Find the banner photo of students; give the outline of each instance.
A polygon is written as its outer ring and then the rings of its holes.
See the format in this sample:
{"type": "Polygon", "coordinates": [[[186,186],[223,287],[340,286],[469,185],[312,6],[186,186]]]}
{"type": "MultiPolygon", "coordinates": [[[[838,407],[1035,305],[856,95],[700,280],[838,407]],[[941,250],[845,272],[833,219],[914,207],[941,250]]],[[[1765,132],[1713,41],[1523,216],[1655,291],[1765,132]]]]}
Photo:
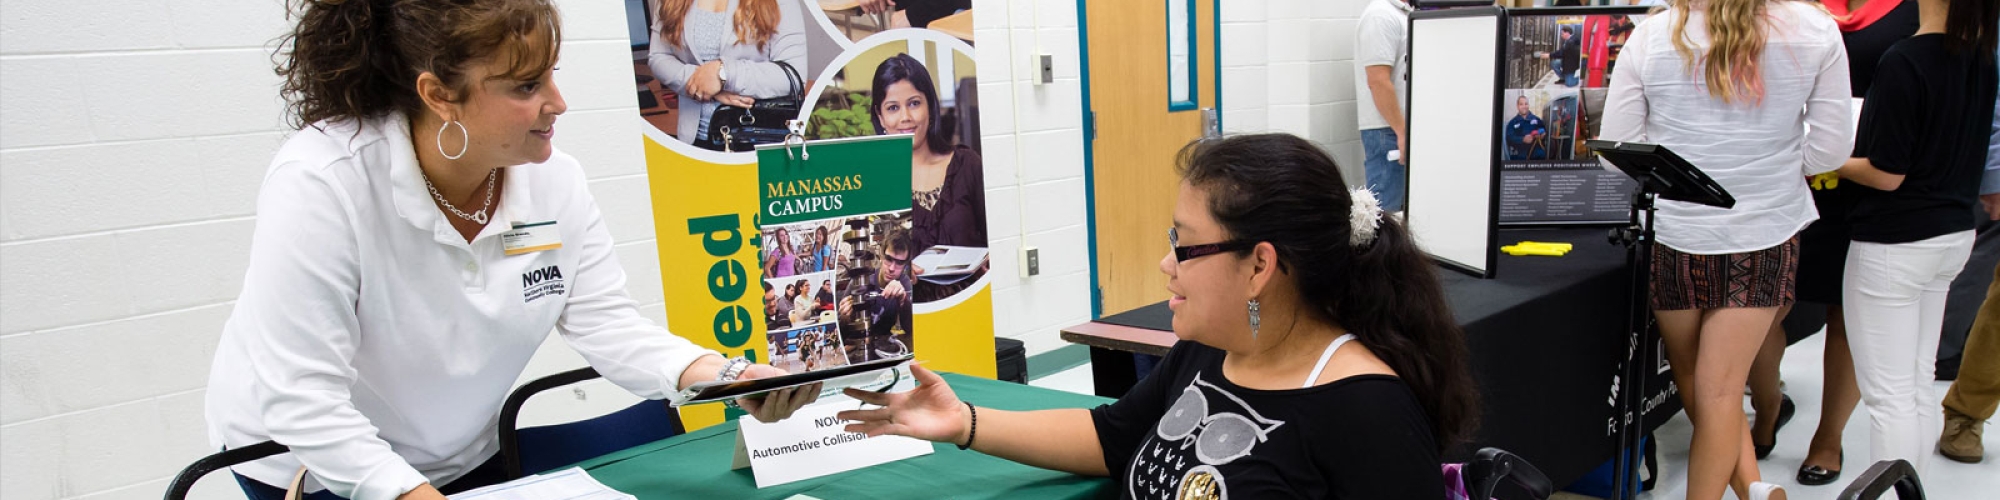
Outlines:
{"type": "Polygon", "coordinates": [[[1502,92],[1501,145],[1501,188],[1499,221],[1503,224],[1617,223],[1628,219],[1630,194],[1635,184],[1622,174],[1605,169],[1584,143],[1597,137],[1613,63],[1631,30],[1645,15],[1613,14],[1563,15],[1523,12],[1509,14],[1509,33],[1504,80],[1508,88],[1502,92]]]}
{"type": "Polygon", "coordinates": [[[909,135],[808,142],[797,146],[765,147],[759,151],[760,219],[764,249],[760,258],[765,281],[767,345],[782,348],[771,352],[774,364],[794,373],[912,353],[916,344],[912,295],[916,280],[912,270],[911,217],[909,135]]]}
{"type": "MultiPolygon", "coordinates": [[[[977,87],[969,1],[830,2],[818,0],[625,0],[644,153],[653,206],[667,325],[674,332],[723,353],[798,371],[875,358],[885,353],[912,352],[931,369],[994,377],[992,301],[984,251],[988,245],[978,147],[977,87]],[[788,120],[807,121],[807,139],[911,134],[924,142],[905,140],[901,154],[905,215],[869,214],[822,222],[832,247],[880,254],[844,239],[902,224],[910,235],[908,324],[869,318],[868,325],[901,324],[882,332],[842,329],[838,303],[860,287],[848,275],[796,266],[788,280],[768,274],[763,256],[775,249],[765,228],[786,225],[763,216],[757,146],[783,142],[788,120]],[[906,75],[879,91],[871,83],[891,52],[906,55],[906,75]],[[831,286],[835,313],[805,317],[799,303],[817,311],[820,289],[831,286]],[[783,297],[787,283],[798,293],[781,319],[767,285],[783,297]],[[940,332],[938,337],[913,338],[916,331],[940,332]],[[812,279],[800,292],[798,279],[812,279]]],[[[683,408],[683,420],[691,430],[724,421],[719,404],[683,408]]],[[[794,250],[817,244],[818,228],[785,232],[794,250]]],[[[802,253],[794,255],[794,265],[817,261],[802,253]]],[[[881,265],[863,258],[869,272],[881,272],[881,265]]]]}

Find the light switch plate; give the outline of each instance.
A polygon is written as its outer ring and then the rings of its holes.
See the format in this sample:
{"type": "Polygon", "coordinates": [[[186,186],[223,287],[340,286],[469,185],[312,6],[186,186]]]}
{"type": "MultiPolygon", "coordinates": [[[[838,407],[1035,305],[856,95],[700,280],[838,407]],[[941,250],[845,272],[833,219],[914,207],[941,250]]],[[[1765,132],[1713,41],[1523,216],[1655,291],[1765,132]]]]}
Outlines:
{"type": "Polygon", "coordinates": [[[1037,69],[1036,77],[1034,81],[1036,85],[1048,84],[1053,82],[1054,77],[1053,56],[1048,54],[1036,54],[1034,63],[1037,69]]]}
{"type": "Polygon", "coordinates": [[[1023,278],[1039,275],[1040,271],[1039,252],[1038,248],[1034,247],[1022,247],[1020,254],[1020,271],[1023,278]]]}

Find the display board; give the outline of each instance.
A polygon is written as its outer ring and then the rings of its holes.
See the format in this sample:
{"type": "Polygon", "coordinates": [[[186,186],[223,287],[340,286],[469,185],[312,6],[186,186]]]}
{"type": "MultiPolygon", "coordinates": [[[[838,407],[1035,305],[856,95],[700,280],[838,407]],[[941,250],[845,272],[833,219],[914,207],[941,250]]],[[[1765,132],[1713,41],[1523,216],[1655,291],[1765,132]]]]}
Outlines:
{"type": "Polygon", "coordinates": [[[1623,174],[1603,168],[1584,143],[1598,135],[1613,65],[1629,34],[1646,13],[1647,7],[1511,9],[1505,12],[1506,44],[1502,58],[1506,78],[1498,99],[1503,112],[1495,123],[1501,145],[1499,219],[1500,224],[1583,224],[1627,222],[1634,183],[1623,174]]]}
{"type": "MultiPolygon", "coordinates": [[[[745,0],[729,2],[722,13],[701,11],[698,1],[634,0],[622,31],[631,33],[633,75],[653,212],[667,325],[672,332],[725,354],[806,370],[806,361],[839,363],[840,353],[812,351],[797,358],[799,340],[839,343],[830,321],[786,316],[786,326],[773,336],[771,306],[758,292],[768,282],[760,257],[775,249],[772,244],[806,245],[803,233],[788,243],[769,240],[761,228],[774,222],[763,215],[756,145],[781,141],[786,120],[806,120],[805,138],[816,140],[908,134],[902,154],[907,220],[846,220],[824,224],[830,236],[874,233],[891,225],[903,225],[917,253],[935,247],[982,250],[989,247],[971,9],[943,1],[866,13],[857,3],[804,0],[745,0]]],[[[871,340],[887,353],[907,348],[931,369],[985,377],[994,376],[993,306],[988,266],[942,279],[912,266],[910,326],[871,340]]],[[[708,405],[682,410],[691,430],[724,421],[720,407],[708,405]]],[[[807,293],[827,286],[827,277],[816,276],[807,293]]],[[[817,249],[818,228],[809,231],[817,249]]]]}
{"type": "Polygon", "coordinates": [[[1405,218],[1419,245],[1440,263],[1480,277],[1491,277],[1496,252],[1495,227],[1498,149],[1490,124],[1500,115],[1490,90],[1498,87],[1500,71],[1495,58],[1502,45],[1504,13],[1498,8],[1476,7],[1411,13],[1408,123],[1409,175],[1405,218]]]}

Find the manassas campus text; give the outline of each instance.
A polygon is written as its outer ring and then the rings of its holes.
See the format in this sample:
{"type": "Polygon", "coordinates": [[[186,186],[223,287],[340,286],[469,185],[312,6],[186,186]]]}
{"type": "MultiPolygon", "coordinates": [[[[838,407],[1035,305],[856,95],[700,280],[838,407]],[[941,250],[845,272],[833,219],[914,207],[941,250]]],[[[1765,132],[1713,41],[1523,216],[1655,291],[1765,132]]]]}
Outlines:
{"type": "Polygon", "coordinates": [[[765,215],[769,217],[782,217],[801,216],[827,210],[837,210],[842,208],[841,192],[859,190],[863,187],[862,175],[856,175],[788,180],[766,184],[766,198],[771,200],[767,205],[765,215]]]}

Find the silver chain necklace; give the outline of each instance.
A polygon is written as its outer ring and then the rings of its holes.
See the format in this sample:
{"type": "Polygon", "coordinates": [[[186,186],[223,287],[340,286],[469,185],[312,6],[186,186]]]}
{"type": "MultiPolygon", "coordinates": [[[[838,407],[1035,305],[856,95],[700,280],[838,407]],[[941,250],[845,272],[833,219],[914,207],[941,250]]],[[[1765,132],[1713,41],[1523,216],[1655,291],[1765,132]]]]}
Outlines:
{"type": "Polygon", "coordinates": [[[489,222],[488,211],[491,206],[494,187],[499,169],[490,170],[486,185],[486,194],[481,208],[476,212],[469,214],[456,207],[445,198],[428,178],[427,174],[423,176],[427,187],[437,202],[454,215],[462,219],[483,225],[489,222]]]}

